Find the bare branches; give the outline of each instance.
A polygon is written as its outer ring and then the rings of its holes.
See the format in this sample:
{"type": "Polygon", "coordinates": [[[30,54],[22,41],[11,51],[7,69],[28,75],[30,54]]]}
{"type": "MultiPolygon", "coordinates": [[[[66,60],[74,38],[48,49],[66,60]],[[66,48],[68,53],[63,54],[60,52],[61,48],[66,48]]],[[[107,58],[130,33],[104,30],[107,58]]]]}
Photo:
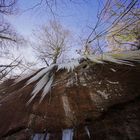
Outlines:
{"type": "Polygon", "coordinates": [[[16,2],[16,0],[0,0],[0,14],[12,14],[14,9],[14,6],[16,2]]]}
{"type": "Polygon", "coordinates": [[[16,2],[16,0],[0,0],[0,47],[7,46],[7,43],[11,42],[16,43],[17,41],[17,34],[13,29],[9,23],[7,22],[6,21],[4,17],[4,15],[8,15],[13,14],[16,2]]]}
{"type": "Polygon", "coordinates": [[[41,28],[40,28],[38,32],[35,32],[36,41],[38,42],[34,48],[36,51],[38,58],[44,61],[47,65],[57,63],[59,59],[66,51],[70,46],[70,31],[66,29],[58,22],[54,21],[50,21],[49,24],[50,25],[46,25],[41,28]]]}
{"type": "Polygon", "coordinates": [[[40,0],[40,1],[31,7],[27,9],[26,9],[22,12],[28,12],[26,11],[32,10],[38,7],[39,6],[41,6],[43,2],[43,0],[40,0]]]}
{"type": "Polygon", "coordinates": [[[20,56],[15,58],[15,57],[10,55],[10,56],[5,55],[7,56],[2,56],[1,58],[3,61],[4,63],[5,61],[4,65],[1,61],[0,68],[0,82],[6,79],[14,77],[14,78],[16,78],[18,76],[22,74],[27,72],[28,71],[33,72],[35,71],[34,68],[36,65],[36,63],[30,63],[25,60],[25,59],[20,57],[20,56]],[[15,77],[13,76],[17,76],[15,77]]]}
{"type": "Polygon", "coordinates": [[[20,61],[17,61],[19,62],[15,64],[15,62],[19,59],[17,58],[14,60],[9,64],[7,65],[0,65],[0,81],[4,78],[5,79],[10,72],[16,67],[19,65],[20,61]]]}
{"type": "MultiPolygon", "coordinates": [[[[102,42],[104,38],[104,45],[105,43],[105,39],[107,35],[108,34],[112,33],[112,29],[119,25],[123,23],[123,26],[116,32],[122,33],[122,28],[123,30],[123,31],[127,29],[133,29],[129,27],[131,26],[135,27],[134,26],[138,21],[139,20],[138,16],[135,15],[137,14],[133,14],[136,9],[137,9],[136,6],[139,2],[138,0],[130,0],[132,1],[126,0],[124,1],[120,0],[116,0],[110,1],[112,0],[107,0],[104,5],[103,7],[97,15],[97,21],[95,26],[91,28],[91,33],[90,31],[89,35],[86,40],[85,46],[87,46],[87,44],[91,44],[95,45],[96,40],[98,45],[100,41],[101,42],[102,42]]],[[[129,44],[133,45],[133,43],[126,42],[128,43],[125,44],[129,44]]],[[[138,12],[137,15],[139,15],[138,12]]],[[[122,42],[121,45],[123,44],[122,42]]]]}

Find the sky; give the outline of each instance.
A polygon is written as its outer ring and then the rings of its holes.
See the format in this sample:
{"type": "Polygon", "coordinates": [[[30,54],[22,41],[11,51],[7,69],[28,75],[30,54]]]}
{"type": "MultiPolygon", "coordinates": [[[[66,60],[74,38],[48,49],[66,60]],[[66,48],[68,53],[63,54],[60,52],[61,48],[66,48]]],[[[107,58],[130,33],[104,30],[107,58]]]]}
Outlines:
{"type": "MultiPolygon", "coordinates": [[[[96,17],[98,5],[98,2],[95,0],[88,0],[86,3],[85,1],[77,3],[70,2],[64,3],[59,0],[60,3],[57,4],[57,8],[58,9],[54,8],[55,18],[58,20],[65,26],[71,30],[78,35],[78,34],[83,33],[86,27],[91,25],[93,26],[96,22],[96,17]]],[[[33,30],[36,30],[37,27],[47,23],[48,21],[53,19],[53,15],[52,14],[49,10],[48,7],[44,6],[46,4],[42,3],[43,4],[35,7],[35,5],[40,1],[38,0],[19,0],[17,5],[18,9],[16,13],[16,14],[8,16],[7,19],[13,26],[18,32],[25,36],[29,36],[31,35],[33,30]]],[[[70,0],[66,0],[64,2],[68,1],[70,0]]],[[[78,0],[80,1],[82,0],[78,0]]]]}
{"type": "MultiPolygon", "coordinates": [[[[14,48],[11,52],[14,53],[15,57],[19,57],[24,58],[30,62],[37,62],[42,67],[35,56],[34,50],[32,49],[32,45],[27,41],[36,41],[33,35],[33,31],[36,31],[39,27],[43,25],[47,25],[49,21],[54,19],[54,18],[60,22],[64,27],[72,32],[72,35],[74,39],[76,39],[72,42],[76,42],[76,44],[72,44],[71,51],[70,49],[68,56],[71,58],[75,58],[80,56],[76,53],[76,50],[79,50],[81,46],[75,41],[75,40],[82,39],[86,39],[91,32],[91,27],[93,28],[94,26],[97,22],[97,13],[99,9],[98,8],[102,9],[106,0],[49,0],[50,2],[53,1],[57,1],[56,5],[52,6],[53,12],[53,14],[50,10],[48,6],[46,6],[45,0],[18,0],[18,2],[16,6],[17,7],[13,15],[9,15],[5,16],[5,18],[13,27],[17,32],[17,33],[22,35],[25,39],[27,43],[25,43],[22,47],[21,49],[20,45],[18,50],[14,48]],[[38,2],[43,1],[41,4],[38,2]]],[[[108,25],[109,28],[111,22],[107,21],[103,25],[102,22],[97,30],[97,32],[104,31],[108,25]]],[[[100,48],[105,46],[104,44],[106,40],[104,38],[100,40],[100,45],[99,43],[100,48]]],[[[0,57],[0,64],[6,63],[5,64],[11,63],[10,62],[10,60],[2,60],[0,57]]],[[[107,17],[102,16],[103,20],[100,20],[104,22],[107,18],[107,17]]],[[[96,47],[96,45],[94,42],[94,46],[96,47]]],[[[103,51],[109,51],[104,49],[103,51]]],[[[11,46],[9,46],[10,48],[11,50],[11,46]]]]}
{"type": "MultiPolygon", "coordinates": [[[[25,39],[30,40],[34,40],[33,35],[33,31],[34,31],[39,27],[46,24],[51,20],[53,20],[55,14],[55,19],[59,21],[62,25],[71,31],[72,31],[74,39],[75,38],[84,37],[88,35],[90,30],[89,31],[89,26],[94,26],[97,20],[97,16],[96,18],[98,8],[98,4],[97,0],[75,0],[75,2],[71,2],[68,0],[58,0],[57,6],[53,8],[54,15],[52,13],[49,9],[44,2],[40,5],[38,5],[39,0],[18,0],[17,7],[17,11],[16,9],[15,14],[11,15],[5,17],[11,24],[18,33],[22,35],[25,39]]],[[[16,51],[14,50],[15,55],[17,56],[21,56],[26,58],[30,61],[35,61],[35,57],[32,49],[29,43],[27,46],[27,43],[25,47],[20,50],[16,51]]],[[[74,51],[79,47],[76,43],[77,46],[73,46],[70,53],[71,57],[77,57],[77,55],[74,51]]]]}

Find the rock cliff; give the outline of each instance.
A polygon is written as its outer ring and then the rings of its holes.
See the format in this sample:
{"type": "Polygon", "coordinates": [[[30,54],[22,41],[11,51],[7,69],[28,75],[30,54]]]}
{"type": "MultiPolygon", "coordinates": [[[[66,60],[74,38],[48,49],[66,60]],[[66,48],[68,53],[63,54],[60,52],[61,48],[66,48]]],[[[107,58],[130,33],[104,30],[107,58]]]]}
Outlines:
{"type": "Polygon", "coordinates": [[[61,140],[62,138],[68,140],[86,140],[90,139],[97,140],[135,140],[140,139],[140,67],[140,63],[137,61],[131,61],[123,63],[117,63],[110,61],[104,60],[104,63],[96,63],[88,59],[83,59],[73,70],[61,69],[56,66],[56,65],[51,68],[49,72],[44,70],[45,68],[39,70],[35,73],[29,76],[17,80],[11,79],[6,81],[0,85],[0,140],[27,140],[31,139],[36,140],[61,140]],[[47,76],[43,75],[43,69],[47,76]],[[46,79],[47,85],[43,84],[46,79]],[[53,77],[53,82],[51,81],[51,77],[53,77]],[[43,88],[37,88],[38,86],[43,88]],[[45,85],[46,89],[44,91],[45,85]]]}

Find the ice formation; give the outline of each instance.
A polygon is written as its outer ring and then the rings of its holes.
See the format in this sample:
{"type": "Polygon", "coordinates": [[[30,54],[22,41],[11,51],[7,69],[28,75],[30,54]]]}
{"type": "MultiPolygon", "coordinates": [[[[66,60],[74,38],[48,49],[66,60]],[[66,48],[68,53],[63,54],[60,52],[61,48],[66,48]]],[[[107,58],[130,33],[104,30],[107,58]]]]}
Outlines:
{"type": "Polygon", "coordinates": [[[41,133],[37,133],[33,136],[33,140],[44,140],[44,135],[46,134],[41,133]]]}
{"type": "Polygon", "coordinates": [[[74,70],[74,68],[78,67],[80,65],[79,60],[80,59],[75,59],[77,60],[73,60],[69,62],[60,64],[58,66],[58,70],[63,69],[65,69],[69,72],[74,70]]]}
{"type": "MultiPolygon", "coordinates": [[[[28,102],[29,104],[36,96],[36,95],[40,93],[41,95],[40,103],[44,98],[45,96],[50,91],[55,77],[55,73],[59,71],[61,69],[65,69],[69,72],[71,72],[76,68],[84,61],[90,61],[95,63],[99,63],[101,64],[106,62],[110,62],[114,63],[127,65],[134,66],[133,62],[140,62],[140,50],[136,51],[131,51],[115,54],[110,53],[106,53],[98,55],[87,55],[77,59],[71,61],[66,63],[59,64],[55,64],[51,65],[48,67],[44,68],[37,72],[32,73],[29,75],[23,77],[23,76],[15,80],[15,84],[27,78],[28,78],[24,87],[28,86],[28,85],[33,83],[36,82],[32,92],[31,93],[31,97],[28,102]],[[57,67],[56,68],[56,69],[53,68],[57,67]],[[41,92],[42,90],[42,94],[41,92]]],[[[109,97],[103,92],[99,91],[98,91],[96,92],[98,93],[106,99],[109,97]]],[[[108,81],[109,83],[113,84],[117,84],[116,82],[108,81]]],[[[114,72],[116,72],[116,70],[112,68],[109,69],[113,71],[114,72]]],[[[85,86],[87,86],[86,84],[85,86]]]]}
{"type": "Polygon", "coordinates": [[[91,137],[90,134],[88,127],[89,126],[85,126],[85,130],[90,140],[91,137]]]}
{"type": "Polygon", "coordinates": [[[62,140],[73,140],[73,129],[64,129],[62,133],[62,140]]]}
{"type": "Polygon", "coordinates": [[[33,136],[32,140],[49,140],[50,136],[50,134],[48,132],[47,134],[43,133],[37,133],[33,136]]]}

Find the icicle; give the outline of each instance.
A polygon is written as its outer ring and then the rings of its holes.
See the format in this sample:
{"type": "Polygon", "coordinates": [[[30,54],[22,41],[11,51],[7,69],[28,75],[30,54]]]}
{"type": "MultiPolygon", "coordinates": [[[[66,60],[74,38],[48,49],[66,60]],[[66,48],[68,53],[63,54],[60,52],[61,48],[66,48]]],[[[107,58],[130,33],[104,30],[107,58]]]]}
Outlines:
{"type": "Polygon", "coordinates": [[[48,132],[44,140],[49,140],[50,136],[50,132],[49,134],[48,132]]]}
{"type": "Polygon", "coordinates": [[[106,53],[99,55],[94,55],[82,56],[86,59],[87,58],[92,61],[96,63],[103,63],[103,61],[106,61],[115,63],[119,64],[123,64],[131,66],[135,66],[132,64],[133,63],[128,61],[135,61],[140,62],[140,51],[126,51],[128,52],[124,52],[116,54],[110,53],[106,53]]]}
{"type": "Polygon", "coordinates": [[[58,65],[58,70],[63,69],[65,69],[69,71],[67,72],[71,71],[75,70],[73,69],[79,66],[79,59],[75,60],[74,60],[70,62],[64,63],[58,65]]]}
{"type": "Polygon", "coordinates": [[[89,130],[87,126],[85,126],[85,130],[90,140],[90,138],[91,138],[89,130]]]}
{"type": "Polygon", "coordinates": [[[30,99],[27,103],[27,105],[29,105],[38,93],[44,88],[40,101],[41,102],[45,96],[49,91],[51,88],[51,86],[53,81],[53,77],[54,76],[50,77],[50,73],[52,69],[53,69],[55,65],[53,65],[49,67],[42,70],[29,80],[28,81],[26,85],[27,85],[37,80],[42,76],[43,76],[37,83],[34,89],[31,94],[32,96],[30,99]]]}
{"type": "Polygon", "coordinates": [[[28,84],[35,82],[37,80],[46,73],[51,71],[54,67],[56,65],[52,65],[50,66],[46,68],[45,68],[39,72],[34,76],[27,81],[26,85],[30,85],[28,84]]]}
{"type": "Polygon", "coordinates": [[[31,94],[32,96],[28,102],[27,104],[31,103],[31,102],[39,92],[39,91],[43,90],[42,89],[45,85],[49,79],[48,78],[48,74],[49,76],[48,72],[47,75],[46,73],[40,81],[39,79],[39,81],[36,85],[34,89],[31,94]]]}
{"type": "Polygon", "coordinates": [[[92,61],[96,63],[101,63],[99,64],[105,63],[100,59],[98,59],[100,58],[95,55],[89,55],[85,58],[87,58],[92,61]]]}
{"type": "Polygon", "coordinates": [[[128,60],[133,61],[131,60],[136,61],[140,61],[140,50],[135,50],[137,51],[128,51],[116,54],[109,54],[112,56],[117,59],[127,60],[130,61],[128,60]]]}
{"type": "Polygon", "coordinates": [[[64,129],[62,133],[62,140],[73,140],[73,129],[64,129]]]}
{"type": "Polygon", "coordinates": [[[119,60],[114,58],[111,56],[104,54],[103,56],[103,60],[115,63],[119,64],[123,64],[125,62],[123,60],[119,60]]]}
{"type": "Polygon", "coordinates": [[[40,81],[39,79],[39,83],[38,81],[32,93],[31,94],[31,95],[36,94],[43,88],[48,81],[49,80],[48,77],[49,79],[49,74],[48,73],[44,75],[43,78],[42,77],[40,81]]]}
{"type": "Polygon", "coordinates": [[[48,82],[44,88],[44,89],[41,96],[40,103],[41,103],[45,96],[50,90],[53,82],[53,77],[52,75],[48,82]]]}
{"type": "Polygon", "coordinates": [[[41,133],[37,133],[33,136],[33,140],[44,140],[45,134],[41,133]]]}

